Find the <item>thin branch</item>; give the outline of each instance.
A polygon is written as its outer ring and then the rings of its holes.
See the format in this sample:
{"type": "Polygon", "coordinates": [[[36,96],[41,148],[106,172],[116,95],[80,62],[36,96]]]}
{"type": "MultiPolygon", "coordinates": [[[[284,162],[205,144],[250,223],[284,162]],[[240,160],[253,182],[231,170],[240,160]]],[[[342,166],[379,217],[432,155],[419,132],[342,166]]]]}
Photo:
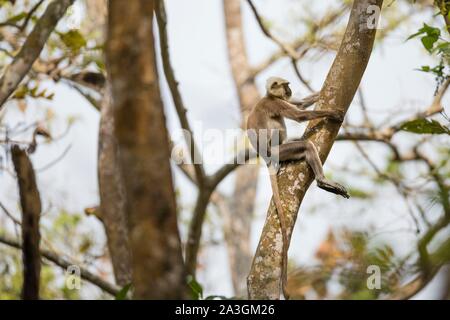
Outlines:
{"type": "Polygon", "coordinates": [[[0,207],[4,212],[14,223],[15,224],[20,226],[21,224],[21,222],[10,213],[8,209],[4,206],[2,202],[0,202],[0,207]]]}
{"type": "Polygon", "coordinates": [[[217,185],[239,166],[242,165],[241,160],[246,162],[252,159],[257,157],[257,153],[252,149],[247,149],[235,156],[235,157],[230,163],[226,164],[220,168],[211,176],[210,175],[209,184],[210,188],[214,189],[217,185]]]}
{"type": "Polygon", "coordinates": [[[25,29],[36,10],[37,10],[44,1],[45,0],[41,0],[33,6],[27,14],[22,24],[20,25],[14,23],[12,19],[7,19],[9,20],[0,23],[0,27],[13,27],[21,31],[25,30],[25,29]]]}
{"type": "Polygon", "coordinates": [[[178,88],[178,83],[175,77],[173,68],[171,66],[167,32],[167,20],[165,8],[163,1],[157,1],[156,15],[158,24],[160,44],[163,67],[166,78],[179,119],[182,128],[187,132],[189,136],[186,136],[186,142],[190,152],[190,157],[195,169],[196,179],[201,186],[204,182],[205,176],[205,172],[202,164],[198,163],[201,159],[200,153],[195,143],[194,136],[187,117],[187,110],[184,105],[184,103],[178,88]]]}
{"type": "Polygon", "coordinates": [[[24,31],[26,28],[34,13],[35,13],[45,0],[41,0],[35,4],[28,13],[25,19],[22,24],[19,28],[20,31],[24,31]]]}
{"type": "MultiPolygon", "coordinates": [[[[449,262],[450,258],[448,254],[450,245],[450,240],[446,239],[433,253],[429,254],[426,251],[426,260],[427,258],[425,269],[411,281],[407,283],[398,289],[392,294],[387,296],[385,299],[398,300],[405,300],[412,297],[418,293],[430,283],[441,268],[449,262]]],[[[447,227],[450,222],[450,220],[444,217],[431,228],[428,231],[419,241],[420,266],[424,267],[424,253],[420,247],[426,247],[431,241],[437,233],[447,227]]]]}
{"type": "Polygon", "coordinates": [[[283,51],[293,59],[296,60],[300,57],[296,50],[290,46],[290,45],[283,42],[272,34],[265,25],[262,18],[261,17],[256,8],[251,0],[247,0],[248,5],[249,4],[252,11],[259,25],[261,30],[264,34],[265,35],[278,45],[283,51]]]}
{"type": "Polygon", "coordinates": [[[297,64],[297,61],[293,58],[291,58],[291,62],[294,69],[294,71],[301,83],[311,92],[315,92],[315,91],[311,86],[308,80],[305,79],[301,73],[297,64]]]}
{"type": "MultiPolygon", "coordinates": [[[[358,90],[360,99],[361,106],[363,110],[365,120],[363,125],[356,128],[362,130],[357,132],[351,132],[347,129],[342,133],[337,136],[336,141],[370,141],[383,143],[389,147],[394,154],[394,160],[400,160],[404,158],[400,154],[398,149],[391,141],[395,134],[401,131],[402,126],[404,122],[430,117],[439,113],[443,110],[442,104],[442,100],[450,85],[450,79],[447,79],[441,87],[431,103],[426,110],[420,112],[406,120],[402,120],[395,124],[385,128],[375,129],[371,122],[368,120],[367,111],[362,94],[361,89],[358,90]]],[[[413,156],[413,160],[421,160],[416,157],[418,156],[413,156]]]]}
{"type": "Polygon", "coordinates": [[[298,53],[295,48],[290,45],[285,43],[272,34],[268,28],[265,25],[262,18],[251,0],[247,0],[248,4],[249,4],[254,15],[260,28],[264,35],[269,38],[274,42],[281,48],[282,52],[290,57],[292,65],[294,69],[295,73],[299,79],[305,86],[310,92],[314,92],[308,81],[304,78],[299,69],[297,65],[297,61],[305,55],[308,50],[307,48],[300,53],[298,53]]]}
{"type": "MultiPolygon", "coordinates": [[[[309,33],[303,36],[292,42],[289,46],[297,51],[307,44],[309,35],[314,34],[320,30],[330,25],[338,19],[348,10],[349,5],[350,4],[346,3],[335,11],[333,11],[313,25],[309,33]]],[[[277,61],[281,58],[287,56],[286,52],[282,49],[280,49],[264,61],[252,69],[248,77],[249,79],[253,79],[260,73],[265,70],[271,65],[277,61]]],[[[302,56],[312,47],[311,43],[309,46],[299,53],[300,56],[302,56]]],[[[313,19],[312,22],[316,22],[313,19]]]]}
{"type": "Polygon", "coordinates": [[[6,69],[0,80],[0,111],[4,104],[30,70],[34,62],[39,56],[47,40],[59,21],[64,15],[67,9],[75,0],[55,0],[49,4],[45,12],[36,24],[17,55],[12,62],[6,69]]]}
{"type": "MultiPolygon", "coordinates": [[[[80,267],[80,274],[81,278],[87,281],[113,296],[115,296],[120,292],[120,288],[106,281],[84,268],[80,267]]],[[[41,256],[51,262],[65,270],[69,267],[77,264],[62,257],[51,251],[44,249],[40,249],[41,256]]],[[[0,235],[0,242],[11,247],[18,249],[22,249],[22,244],[18,241],[8,236],[4,235],[0,235]]]]}
{"type": "Polygon", "coordinates": [[[72,146],[73,145],[69,144],[58,157],[53,160],[47,164],[40,168],[38,168],[37,167],[36,172],[42,172],[50,168],[57,163],[63,159],[67,154],[70,150],[72,146]]]}
{"type": "Polygon", "coordinates": [[[368,110],[364,94],[362,87],[360,86],[358,90],[359,103],[362,110],[363,115],[364,119],[364,125],[368,126],[372,131],[373,129],[373,125],[368,115],[368,110]]]}
{"type": "Polygon", "coordinates": [[[85,98],[96,110],[100,111],[101,105],[101,99],[97,99],[92,95],[84,91],[78,84],[68,81],[69,86],[76,90],[79,94],[85,98]]]}
{"type": "Polygon", "coordinates": [[[420,226],[418,221],[408,201],[408,194],[406,191],[404,186],[397,179],[386,174],[380,171],[376,165],[371,159],[370,157],[362,147],[358,141],[354,140],[353,142],[361,154],[377,174],[380,177],[382,177],[393,183],[394,186],[399,194],[404,198],[409,214],[415,225],[417,234],[420,230],[420,226]]]}

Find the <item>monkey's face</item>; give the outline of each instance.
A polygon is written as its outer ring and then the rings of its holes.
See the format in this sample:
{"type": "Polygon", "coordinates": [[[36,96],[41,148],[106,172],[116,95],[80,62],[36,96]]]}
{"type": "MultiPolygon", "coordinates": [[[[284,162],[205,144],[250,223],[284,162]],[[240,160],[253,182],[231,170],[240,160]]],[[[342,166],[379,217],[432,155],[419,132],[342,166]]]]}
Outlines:
{"type": "Polygon", "coordinates": [[[274,78],[269,78],[267,85],[268,93],[269,95],[277,97],[288,101],[292,94],[292,92],[289,86],[289,82],[286,80],[281,78],[277,78],[273,77],[274,78]]]}

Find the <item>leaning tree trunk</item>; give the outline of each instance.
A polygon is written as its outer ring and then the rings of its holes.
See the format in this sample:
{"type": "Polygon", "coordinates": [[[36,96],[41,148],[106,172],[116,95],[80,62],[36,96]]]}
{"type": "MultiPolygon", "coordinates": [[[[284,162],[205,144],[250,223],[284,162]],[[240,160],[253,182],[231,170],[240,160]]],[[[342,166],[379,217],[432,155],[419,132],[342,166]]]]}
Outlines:
{"type": "MultiPolygon", "coordinates": [[[[376,26],[374,26],[374,17],[376,17],[376,8],[381,9],[383,0],[355,0],[353,5],[345,34],[338,52],[321,91],[317,105],[315,110],[327,110],[331,109],[346,112],[356,92],[370,57],[376,33],[376,26]]],[[[248,290],[250,299],[280,299],[282,257],[282,238],[275,206],[272,200],[268,210],[268,214],[248,279],[248,290]]],[[[283,165],[278,178],[282,206],[286,215],[288,230],[288,237],[290,238],[297,216],[298,211],[305,194],[314,177],[312,170],[305,162],[283,165]]],[[[314,143],[317,148],[322,162],[326,160],[341,125],[324,119],[309,122],[304,138],[314,143]]]]}
{"type": "Polygon", "coordinates": [[[119,161],[124,183],[126,205],[125,210],[128,218],[130,246],[132,253],[132,274],[134,289],[134,297],[138,299],[178,299],[187,297],[186,274],[182,258],[177,222],[175,197],[169,160],[169,141],[165,123],[165,117],[159,89],[153,38],[153,13],[155,0],[137,0],[131,1],[109,0],[109,15],[106,51],[108,74],[111,86],[115,131],[119,149],[119,161]]]}
{"type": "MultiPolygon", "coordinates": [[[[252,164],[246,164],[236,170],[235,186],[232,198],[226,202],[227,210],[220,210],[224,217],[224,226],[233,287],[236,295],[241,296],[245,295],[246,289],[246,279],[251,263],[250,238],[258,178],[259,166],[252,164]]],[[[260,97],[254,81],[246,81],[251,71],[245,46],[243,31],[240,0],[223,0],[226,28],[227,50],[233,78],[239,99],[243,130],[245,125],[246,118],[251,108],[256,104],[260,97]]]]}
{"type": "Polygon", "coordinates": [[[21,226],[22,230],[23,282],[22,291],[21,295],[23,300],[35,300],[39,299],[40,276],[41,265],[40,246],[40,238],[39,223],[41,211],[41,202],[34,171],[32,164],[26,152],[16,145],[12,147],[12,158],[17,176],[22,214],[21,226]]]}

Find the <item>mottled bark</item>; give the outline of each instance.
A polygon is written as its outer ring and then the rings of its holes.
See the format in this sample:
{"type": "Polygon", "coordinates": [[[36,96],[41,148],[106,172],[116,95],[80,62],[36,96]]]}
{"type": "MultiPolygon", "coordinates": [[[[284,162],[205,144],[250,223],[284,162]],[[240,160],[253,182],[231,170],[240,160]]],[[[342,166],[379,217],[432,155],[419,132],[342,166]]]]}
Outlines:
{"type": "Polygon", "coordinates": [[[130,245],[132,252],[132,268],[134,291],[134,297],[138,299],[174,299],[187,297],[186,275],[181,253],[181,247],[177,224],[176,207],[170,164],[169,140],[165,124],[165,117],[159,89],[154,49],[153,28],[153,12],[156,1],[144,0],[127,1],[111,0],[109,4],[109,15],[106,51],[108,74],[111,86],[116,137],[119,149],[119,160],[125,187],[126,201],[126,211],[128,220],[130,245]]]}
{"type": "Polygon", "coordinates": [[[6,69],[0,80],[0,110],[1,110],[5,102],[14,91],[31,68],[34,62],[39,56],[47,40],[59,21],[64,15],[67,9],[75,0],[55,0],[50,3],[41,18],[39,19],[17,55],[12,62],[6,69]]]}
{"type": "MultiPolygon", "coordinates": [[[[369,27],[373,17],[373,11],[367,9],[371,5],[375,5],[381,8],[383,0],[355,0],[353,5],[345,34],[338,52],[321,91],[316,109],[332,109],[346,112],[356,92],[368,62],[377,30],[369,27]]],[[[267,218],[261,236],[248,279],[248,285],[249,297],[253,299],[280,299],[280,284],[282,253],[282,238],[275,206],[272,200],[269,208],[267,218]]],[[[278,177],[279,181],[282,204],[287,218],[289,239],[293,230],[299,208],[305,194],[314,177],[312,170],[304,161],[283,166],[278,177]]],[[[314,143],[318,150],[321,161],[325,162],[341,125],[324,119],[310,122],[305,133],[304,138],[314,143]]]]}
{"type": "MultiPolygon", "coordinates": [[[[226,242],[233,286],[236,296],[245,296],[246,288],[245,280],[250,269],[251,259],[250,243],[251,225],[254,209],[259,169],[258,165],[246,164],[237,169],[233,195],[231,199],[221,205],[229,208],[220,212],[224,215],[224,230],[226,234],[226,242]]],[[[243,30],[240,0],[223,0],[226,28],[227,50],[232,74],[239,100],[243,127],[247,116],[251,108],[256,104],[260,97],[253,79],[247,82],[248,76],[251,71],[245,46],[243,30]]]]}
{"type": "Polygon", "coordinates": [[[107,238],[107,242],[113,268],[116,283],[122,287],[131,282],[131,260],[129,243],[128,238],[128,230],[125,209],[125,199],[123,181],[121,174],[119,163],[117,142],[114,136],[114,124],[113,113],[110,96],[110,91],[106,90],[103,100],[101,111],[101,116],[99,132],[98,178],[99,182],[100,206],[101,217],[105,230],[107,238]]]}
{"type": "MultiPolygon", "coordinates": [[[[124,188],[119,165],[117,141],[114,136],[114,123],[110,88],[105,86],[106,79],[102,73],[84,71],[72,76],[71,80],[102,93],[103,98],[99,109],[100,113],[98,160],[98,173],[100,205],[94,212],[99,215],[104,227],[107,239],[107,244],[112,265],[115,281],[121,288],[132,282],[131,269],[131,251],[128,238],[128,228],[125,210],[125,201],[124,188]]],[[[106,32],[107,0],[86,0],[87,17],[82,26],[87,33],[97,31],[99,39],[104,39],[106,32]]]]}
{"type": "Polygon", "coordinates": [[[39,300],[39,292],[41,261],[39,246],[40,246],[40,238],[39,223],[41,211],[41,204],[40,197],[36,182],[34,169],[27,153],[18,146],[12,146],[12,158],[17,176],[22,214],[21,226],[22,230],[22,247],[23,269],[23,283],[21,295],[22,299],[27,300],[39,300]]]}

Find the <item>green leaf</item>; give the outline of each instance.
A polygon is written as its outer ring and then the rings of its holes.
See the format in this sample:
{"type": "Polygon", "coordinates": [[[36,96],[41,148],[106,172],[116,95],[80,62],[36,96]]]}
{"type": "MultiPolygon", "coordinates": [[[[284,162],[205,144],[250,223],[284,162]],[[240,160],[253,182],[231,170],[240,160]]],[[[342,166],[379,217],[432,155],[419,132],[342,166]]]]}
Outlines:
{"type": "Polygon", "coordinates": [[[431,51],[433,48],[435,42],[439,39],[438,36],[432,35],[428,35],[430,36],[425,36],[421,38],[421,41],[424,47],[429,51],[431,51]]]}
{"type": "Polygon", "coordinates": [[[439,123],[435,120],[423,119],[417,119],[410,121],[406,122],[401,125],[400,129],[404,131],[420,134],[450,134],[450,130],[439,123]]]}
{"type": "Polygon", "coordinates": [[[126,285],[117,293],[116,297],[115,295],[115,300],[125,300],[127,297],[127,295],[132,286],[132,284],[130,283],[126,285]]]}
{"type": "Polygon", "coordinates": [[[425,34],[428,36],[433,36],[439,38],[440,34],[440,29],[438,28],[432,27],[424,23],[424,26],[418,30],[418,32],[408,37],[407,40],[409,40],[420,35],[425,34]]]}
{"type": "Polygon", "coordinates": [[[194,300],[201,300],[203,296],[203,289],[201,285],[196,281],[194,277],[190,276],[188,276],[188,284],[191,290],[191,295],[194,300]]]}
{"type": "Polygon", "coordinates": [[[82,48],[86,46],[87,42],[85,38],[83,36],[78,30],[73,29],[65,33],[59,33],[59,35],[62,41],[66,46],[69,49],[74,53],[78,53],[82,48]]]}
{"type": "Polygon", "coordinates": [[[420,70],[419,68],[419,71],[428,72],[430,72],[431,68],[430,66],[422,66],[420,70]]]}

